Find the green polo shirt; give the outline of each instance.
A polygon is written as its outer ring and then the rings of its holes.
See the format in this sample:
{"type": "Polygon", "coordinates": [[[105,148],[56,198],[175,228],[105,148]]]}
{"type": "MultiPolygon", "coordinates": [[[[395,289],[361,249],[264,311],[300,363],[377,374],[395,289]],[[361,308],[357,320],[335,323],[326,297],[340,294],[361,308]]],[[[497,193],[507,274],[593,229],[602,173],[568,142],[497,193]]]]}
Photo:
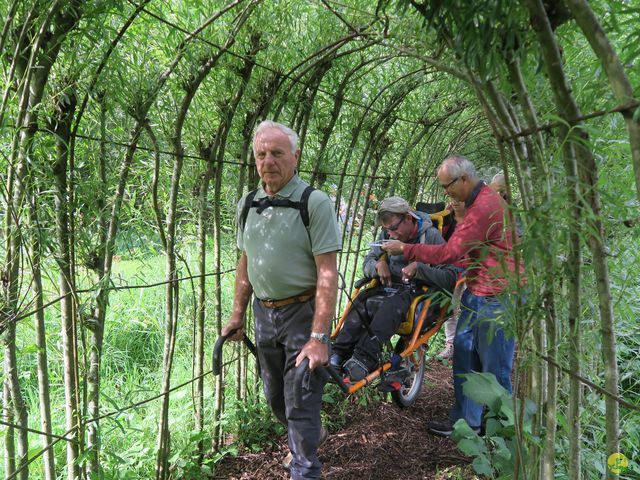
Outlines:
{"type": "MultiPolygon", "coordinates": [[[[314,190],[308,199],[309,229],[305,228],[299,211],[293,208],[279,207],[268,207],[258,215],[255,207],[249,210],[244,230],[239,220],[244,206],[246,195],[238,203],[236,219],[238,224],[237,239],[238,248],[244,251],[247,257],[248,276],[256,297],[262,299],[282,299],[294,296],[316,286],[316,266],[313,256],[341,250],[341,238],[335,213],[329,197],[322,191],[314,190]]],[[[274,197],[299,201],[303,192],[308,184],[295,175],[274,197]]],[[[253,199],[257,200],[268,196],[261,186],[253,199]]]]}

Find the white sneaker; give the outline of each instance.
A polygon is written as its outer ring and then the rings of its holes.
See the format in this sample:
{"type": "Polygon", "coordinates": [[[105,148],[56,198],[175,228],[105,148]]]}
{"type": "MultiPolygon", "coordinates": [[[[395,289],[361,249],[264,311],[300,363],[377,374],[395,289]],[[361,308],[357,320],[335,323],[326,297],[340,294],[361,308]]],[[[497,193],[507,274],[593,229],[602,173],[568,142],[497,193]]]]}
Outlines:
{"type": "MultiPolygon", "coordinates": [[[[321,426],[319,442],[318,446],[320,447],[323,443],[325,443],[328,437],[329,433],[327,429],[323,426],[321,426]]],[[[283,467],[288,470],[290,467],[292,460],[292,454],[290,450],[289,452],[282,462],[283,467]]]]}
{"type": "Polygon", "coordinates": [[[437,356],[442,359],[449,360],[453,357],[453,350],[454,352],[453,342],[446,341],[444,349],[437,355],[437,356]]]}

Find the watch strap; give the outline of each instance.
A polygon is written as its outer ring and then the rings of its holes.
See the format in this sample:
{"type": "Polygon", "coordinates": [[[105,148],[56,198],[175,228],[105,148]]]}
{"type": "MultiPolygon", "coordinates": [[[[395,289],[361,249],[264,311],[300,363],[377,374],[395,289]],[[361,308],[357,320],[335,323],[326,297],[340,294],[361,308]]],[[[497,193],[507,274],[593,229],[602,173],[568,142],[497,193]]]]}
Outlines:
{"type": "Polygon", "coordinates": [[[329,336],[325,333],[315,332],[311,332],[310,337],[315,339],[319,341],[324,344],[328,344],[329,342],[329,336]]]}

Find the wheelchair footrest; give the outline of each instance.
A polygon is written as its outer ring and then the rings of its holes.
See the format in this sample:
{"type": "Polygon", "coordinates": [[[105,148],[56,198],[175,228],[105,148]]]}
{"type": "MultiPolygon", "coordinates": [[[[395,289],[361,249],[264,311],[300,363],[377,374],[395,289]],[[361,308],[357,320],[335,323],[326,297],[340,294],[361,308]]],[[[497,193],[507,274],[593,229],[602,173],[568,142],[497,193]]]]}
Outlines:
{"type": "Polygon", "coordinates": [[[382,381],[377,385],[377,389],[382,392],[387,393],[398,391],[402,388],[402,383],[398,381],[382,381]]]}
{"type": "Polygon", "coordinates": [[[380,382],[377,387],[380,391],[386,392],[399,391],[404,382],[411,374],[411,372],[407,365],[400,365],[395,367],[394,366],[389,370],[381,375],[380,382]]]}

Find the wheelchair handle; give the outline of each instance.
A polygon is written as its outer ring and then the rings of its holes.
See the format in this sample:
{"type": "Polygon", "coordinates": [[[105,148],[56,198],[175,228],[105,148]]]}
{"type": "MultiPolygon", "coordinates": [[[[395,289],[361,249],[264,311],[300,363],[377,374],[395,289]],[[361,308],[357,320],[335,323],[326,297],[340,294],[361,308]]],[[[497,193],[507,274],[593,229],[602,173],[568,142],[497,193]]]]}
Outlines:
{"type": "MultiPolygon", "coordinates": [[[[220,335],[215,344],[212,359],[212,370],[214,375],[219,375],[222,370],[222,348],[227,339],[235,335],[238,330],[237,328],[228,332],[227,335],[220,335]]],[[[250,351],[256,358],[258,375],[260,375],[260,366],[256,348],[252,341],[244,333],[242,340],[250,351]]]]}
{"type": "Polygon", "coordinates": [[[354,283],[354,288],[358,289],[370,282],[373,279],[368,277],[364,277],[362,278],[361,278],[354,283]]]}
{"type": "MultiPolygon", "coordinates": [[[[296,368],[294,375],[293,387],[294,401],[294,408],[300,408],[303,403],[303,395],[305,388],[305,378],[314,373],[308,369],[309,363],[309,358],[304,358],[300,364],[296,368]]],[[[344,383],[341,375],[334,367],[328,364],[318,368],[324,370],[322,373],[318,372],[318,374],[324,374],[329,376],[341,389],[345,394],[348,393],[348,386],[344,383]]]]}

